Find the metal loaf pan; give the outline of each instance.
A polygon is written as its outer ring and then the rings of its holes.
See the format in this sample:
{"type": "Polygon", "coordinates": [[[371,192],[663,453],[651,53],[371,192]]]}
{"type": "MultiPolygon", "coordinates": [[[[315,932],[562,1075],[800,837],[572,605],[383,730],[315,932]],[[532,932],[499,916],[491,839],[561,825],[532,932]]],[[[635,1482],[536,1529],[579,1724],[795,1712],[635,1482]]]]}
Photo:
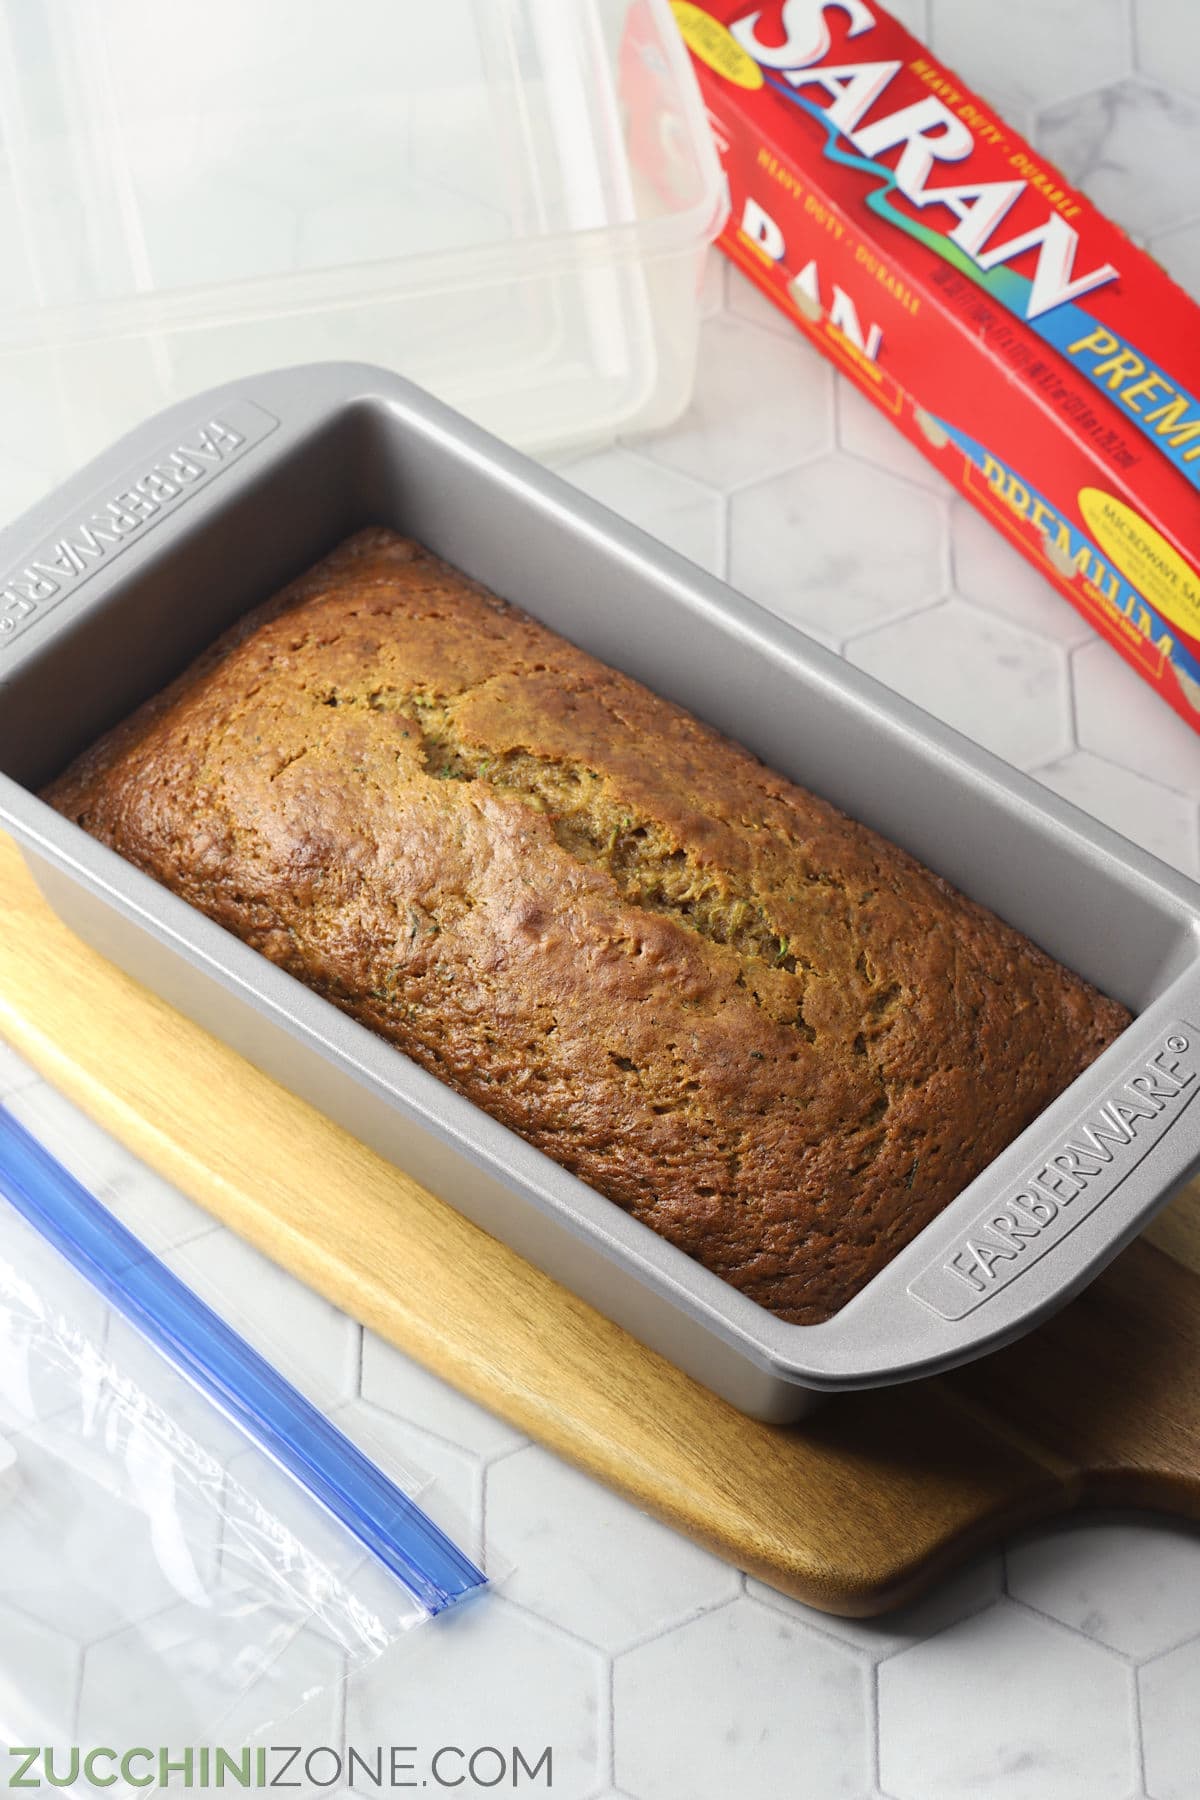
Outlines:
{"type": "Polygon", "coordinates": [[[49,903],[88,942],[472,1218],[745,1411],[780,1422],[801,1416],[821,1392],[897,1382],[964,1362],[1025,1332],[1080,1289],[1198,1166],[1200,1140],[1200,890],[391,374],[355,365],[319,365],[249,379],[176,406],[135,431],[0,536],[0,824],[18,840],[49,903]],[[910,851],[1136,1012],[1131,1028],[839,1314],[814,1328],[777,1320],[36,799],[36,789],[86,744],[165,682],[237,616],[365,523],[387,523],[413,536],[590,651],[671,697],[910,851]]]}

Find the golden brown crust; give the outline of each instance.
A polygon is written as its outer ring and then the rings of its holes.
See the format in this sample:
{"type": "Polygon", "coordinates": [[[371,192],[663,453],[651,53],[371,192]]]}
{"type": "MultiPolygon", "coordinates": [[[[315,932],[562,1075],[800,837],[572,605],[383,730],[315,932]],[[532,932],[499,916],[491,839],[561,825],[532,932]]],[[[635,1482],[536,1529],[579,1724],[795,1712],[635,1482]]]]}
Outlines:
{"type": "Polygon", "coordinates": [[[47,792],[59,810],[370,1027],[646,1223],[785,1319],[811,1324],[835,1312],[1064,1088],[1128,1022],[1128,1013],[895,847],[768,769],[744,750],[484,591],[410,541],[379,529],[362,532],[223,638],[178,681],[79,759],[47,792]]]}

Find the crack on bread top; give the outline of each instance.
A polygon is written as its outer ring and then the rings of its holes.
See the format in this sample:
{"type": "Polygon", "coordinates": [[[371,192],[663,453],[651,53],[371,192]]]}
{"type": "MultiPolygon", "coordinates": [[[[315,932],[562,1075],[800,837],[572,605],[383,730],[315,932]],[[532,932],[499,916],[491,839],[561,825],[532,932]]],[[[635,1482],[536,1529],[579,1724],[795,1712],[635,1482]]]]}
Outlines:
{"type": "MultiPolygon", "coordinates": [[[[791,1016],[785,1018],[811,1043],[816,1035],[803,1012],[805,979],[817,969],[788,933],[773,922],[763,899],[749,883],[731,882],[724,871],[702,865],[658,819],[634,812],[599,772],[580,761],[542,757],[523,747],[496,752],[466,739],[457,726],[455,702],[421,693],[374,686],[358,692],[340,688],[321,697],[323,705],[393,713],[410,721],[425,774],[439,781],[477,782],[515,797],[547,818],[558,846],[575,860],[606,873],[621,901],[680,924],[744,963],[750,959],[772,972],[795,978],[791,1016]]],[[[893,983],[880,1012],[900,996],[899,984],[893,983]]],[[[766,1002],[758,990],[746,987],[747,995],[762,1007],[766,1002]]]]}

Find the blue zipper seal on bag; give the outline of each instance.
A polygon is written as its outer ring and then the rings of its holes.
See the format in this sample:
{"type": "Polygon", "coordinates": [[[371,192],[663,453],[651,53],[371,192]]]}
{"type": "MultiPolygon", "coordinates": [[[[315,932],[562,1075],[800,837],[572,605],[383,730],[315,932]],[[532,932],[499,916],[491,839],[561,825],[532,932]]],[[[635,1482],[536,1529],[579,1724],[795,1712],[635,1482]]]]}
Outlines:
{"type": "Polygon", "coordinates": [[[334,1515],[434,1616],[485,1586],[488,1578],[423,1511],[286,1379],[161,1262],[0,1105],[0,1194],[174,1365],[334,1515]]]}

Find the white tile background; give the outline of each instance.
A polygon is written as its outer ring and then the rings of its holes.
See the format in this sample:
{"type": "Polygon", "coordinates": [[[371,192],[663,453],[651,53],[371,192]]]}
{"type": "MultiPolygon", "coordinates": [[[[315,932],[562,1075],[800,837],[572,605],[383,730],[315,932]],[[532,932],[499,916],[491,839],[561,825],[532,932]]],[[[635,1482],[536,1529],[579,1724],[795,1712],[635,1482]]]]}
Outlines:
{"type": "MultiPolygon", "coordinates": [[[[109,1142],[0,1045],[0,1094],[145,1239],[264,1336],[290,1373],[351,1431],[367,1430],[438,1478],[433,1501],[515,1566],[501,1593],[352,1681],[346,1694],[315,1693],[294,1733],[313,1743],[345,1731],[356,1741],[554,1744],[555,1793],[574,1800],[1108,1800],[1196,1800],[1200,1793],[1200,1539],[1165,1520],[1104,1518],[1036,1532],[978,1560],[902,1616],[854,1624],[821,1616],[743,1578],[544,1453],[278,1273],[109,1142]]],[[[1200,744],[1059,598],[728,267],[712,264],[699,386],[691,412],[668,434],[568,462],[572,480],[1182,869],[1200,874],[1200,744]]],[[[910,0],[894,6],[954,67],[993,98],[1191,289],[1200,290],[1200,4],[1183,0],[910,0]]],[[[0,1699],[17,1670],[26,1689],[77,1695],[79,1728],[93,1738],[122,1729],[132,1676],[119,1633],[88,1644],[87,1622],[29,1599],[19,1571],[0,1569],[0,1699]]],[[[327,1646],[298,1641],[291,1672],[321,1691],[338,1672],[327,1646]]],[[[16,512],[39,485],[24,465],[0,463],[0,506],[16,512]]],[[[154,1719],[151,1687],[127,1715],[141,1742],[154,1719]]],[[[131,1593],[160,1602],[145,1571],[131,1571],[131,1593]]]]}

